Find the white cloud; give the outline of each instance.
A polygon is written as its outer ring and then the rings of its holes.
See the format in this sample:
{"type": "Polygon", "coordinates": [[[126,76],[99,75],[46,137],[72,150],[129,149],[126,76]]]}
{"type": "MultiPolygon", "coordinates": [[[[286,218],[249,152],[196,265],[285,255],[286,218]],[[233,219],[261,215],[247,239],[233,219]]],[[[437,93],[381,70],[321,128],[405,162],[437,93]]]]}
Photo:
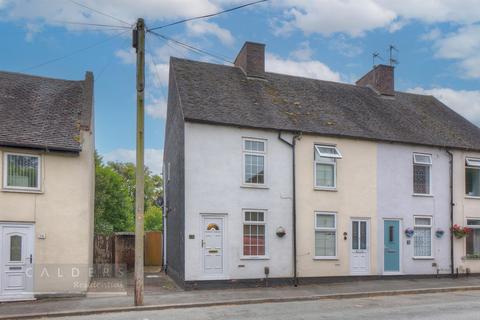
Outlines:
{"type": "Polygon", "coordinates": [[[276,0],[273,5],[283,10],[284,14],[282,19],[275,19],[274,23],[275,35],[286,35],[296,28],[306,33],[317,33],[325,35],[330,35],[334,33],[344,33],[354,37],[361,36],[367,32],[379,28],[387,28],[391,33],[400,29],[410,21],[415,20],[429,24],[445,22],[453,22],[461,25],[474,23],[480,21],[480,0],[462,0],[460,4],[458,0],[404,0],[400,1],[384,0],[276,0]]]}
{"type": "Polygon", "coordinates": [[[479,20],[480,18],[478,13],[480,9],[480,2],[477,0],[463,0],[460,2],[457,0],[425,0],[421,1],[417,0],[405,0],[399,1],[381,0],[376,1],[381,5],[386,7],[396,12],[396,14],[405,18],[419,20],[427,23],[446,22],[471,23],[479,20]]]}
{"type": "Polygon", "coordinates": [[[299,48],[291,52],[291,56],[299,60],[305,61],[306,60],[310,60],[314,52],[313,52],[308,41],[305,41],[300,44],[299,48]]]}
{"type": "Polygon", "coordinates": [[[436,40],[440,38],[442,34],[441,35],[441,30],[438,28],[434,28],[428,32],[421,35],[420,38],[422,40],[427,41],[431,41],[436,40]]]}
{"type": "Polygon", "coordinates": [[[223,44],[231,46],[235,42],[234,38],[229,30],[220,27],[218,24],[202,20],[193,21],[187,22],[187,31],[189,35],[194,36],[212,35],[219,39],[223,44]]]}
{"type": "Polygon", "coordinates": [[[370,0],[281,0],[276,3],[285,9],[285,21],[281,24],[281,28],[288,32],[292,27],[297,28],[308,34],[313,33],[319,33],[325,35],[329,35],[339,32],[348,34],[351,36],[361,36],[367,31],[381,27],[386,27],[396,18],[396,14],[391,10],[378,4],[376,1],[370,0]]]}
{"type": "Polygon", "coordinates": [[[167,86],[169,81],[169,64],[167,63],[162,63],[156,64],[152,61],[148,62],[148,59],[147,61],[147,66],[149,74],[152,80],[154,85],[158,88],[158,87],[167,86]]]}
{"type": "Polygon", "coordinates": [[[426,89],[418,87],[407,90],[410,92],[428,95],[433,95],[445,104],[472,122],[479,126],[480,126],[480,90],[455,90],[448,88],[440,88],[426,89]]]}
{"type": "Polygon", "coordinates": [[[135,64],[136,62],[136,55],[135,50],[136,49],[132,48],[128,50],[120,49],[115,52],[115,56],[119,58],[123,64],[135,64]]]}
{"type": "MultiPolygon", "coordinates": [[[[158,174],[162,173],[163,159],[163,150],[159,149],[145,149],[145,164],[153,173],[158,174]]],[[[125,149],[121,148],[108,152],[103,155],[103,159],[108,162],[108,161],[127,162],[136,163],[136,151],[131,149],[125,149]]]]}
{"type": "MultiPolygon", "coordinates": [[[[146,104],[145,109],[146,113],[150,116],[155,119],[159,119],[161,120],[166,119],[167,107],[167,103],[165,99],[163,98],[156,98],[152,97],[150,100],[150,103],[146,104]]],[[[163,89],[158,89],[161,90],[163,89]]]]}
{"type": "Polygon", "coordinates": [[[358,55],[362,53],[363,49],[359,46],[356,45],[352,43],[343,35],[339,35],[339,36],[333,39],[330,43],[330,47],[338,52],[342,55],[348,57],[353,57],[358,55]]]}
{"type": "Polygon", "coordinates": [[[164,63],[169,62],[170,57],[172,56],[179,57],[183,57],[187,55],[188,53],[188,49],[181,47],[176,47],[178,46],[173,47],[168,45],[164,45],[162,46],[154,49],[154,52],[153,57],[157,63],[159,62],[164,63]]]}
{"type": "Polygon", "coordinates": [[[452,59],[457,60],[463,76],[467,78],[480,78],[480,25],[472,25],[460,28],[457,32],[446,35],[435,40],[434,45],[436,49],[435,56],[439,58],[452,59]]]}
{"type": "Polygon", "coordinates": [[[301,61],[297,61],[289,59],[283,59],[275,55],[266,53],[266,70],[272,72],[280,73],[311,78],[324,80],[337,81],[341,80],[340,74],[332,70],[326,65],[319,61],[315,60],[301,61]]]}
{"type": "MultiPolygon", "coordinates": [[[[42,26],[32,23],[27,23],[25,27],[27,31],[25,38],[26,41],[29,42],[33,41],[34,35],[42,31],[42,26]]],[[[1,8],[1,4],[0,2],[0,6],[1,8]]]]}
{"type": "MultiPolygon", "coordinates": [[[[218,4],[211,0],[181,0],[169,1],[147,0],[138,0],[134,1],[128,0],[82,0],[81,3],[98,11],[107,13],[129,23],[134,23],[138,17],[143,17],[148,21],[161,21],[202,15],[214,12],[220,9],[218,4]]],[[[36,20],[40,19],[49,24],[62,24],[58,21],[70,21],[96,23],[105,23],[117,25],[122,23],[104,16],[65,0],[6,0],[6,4],[7,12],[3,14],[4,17],[12,19],[27,19],[36,20]]],[[[83,27],[77,26],[75,27],[71,26],[70,29],[78,29],[83,27]]]]}

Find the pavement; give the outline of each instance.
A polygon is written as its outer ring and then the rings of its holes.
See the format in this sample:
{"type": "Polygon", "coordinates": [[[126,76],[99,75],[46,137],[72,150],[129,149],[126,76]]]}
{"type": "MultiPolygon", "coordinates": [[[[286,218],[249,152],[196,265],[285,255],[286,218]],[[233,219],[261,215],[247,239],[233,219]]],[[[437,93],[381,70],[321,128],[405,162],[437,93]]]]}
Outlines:
{"type": "Polygon", "coordinates": [[[207,307],[202,307],[194,309],[172,309],[148,311],[125,312],[62,318],[60,320],[154,320],[209,320],[213,319],[232,320],[249,320],[253,319],[272,320],[290,320],[294,319],[311,320],[328,319],[355,320],[359,319],[380,320],[420,319],[445,320],[457,319],[468,320],[478,320],[480,312],[480,291],[472,291],[468,292],[458,292],[440,293],[419,295],[405,295],[347,299],[291,302],[242,305],[234,305],[207,307]]]}
{"type": "Polygon", "coordinates": [[[118,292],[89,295],[82,298],[56,299],[45,299],[34,301],[4,303],[0,304],[0,320],[9,319],[27,319],[43,317],[55,317],[120,312],[193,308],[219,306],[287,302],[309,301],[331,299],[345,299],[413,294],[423,294],[447,292],[480,291],[480,277],[474,277],[454,279],[449,278],[429,279],[402,279],[366,280],[350,282],[309,285],[268,288],[259,288],[183,291],[176,286],[166,277],[158,274],[158,278],[152,277],[146,279],[145,297],[144,306],[134,307],[132,292],[129,284],[125,294],[119,295],[118,292]]]}

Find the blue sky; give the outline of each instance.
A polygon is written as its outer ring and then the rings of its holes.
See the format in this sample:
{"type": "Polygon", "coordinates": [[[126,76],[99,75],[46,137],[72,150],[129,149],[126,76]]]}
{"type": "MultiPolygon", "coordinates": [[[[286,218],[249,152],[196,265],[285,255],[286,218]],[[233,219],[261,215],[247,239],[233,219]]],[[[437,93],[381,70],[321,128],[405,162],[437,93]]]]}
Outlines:
{"type": "MultiPolygon", "coordinates": [[[[461,5],[451,0],[414,1],[360,0],[272,0],[265,3],[212,18],[158,30],[163,34],[224,57],[232,62],[245,40],[264,42],[267,46],[267,70],[315,78],[352,83],[372,67],[372,52],[379,52],[384,62],[388,62],[388,46],[393,43],[399,50],[396,56],[399,61],[396,71],[396,89],[434,95],[476,124],[480,126],[480,13],[480,1],[463,0],[461,5]]],[[[71,24],[66,22],[76,22],[125,26],[120,20],[133,23],[137,17],[145,17],[147,26],[153,27],[177,20],[210,13],[248,2],[248,0],[135,0],[34,0],[0,0],[0,29],[3,43],[0,52],[0,70],[26,73],[57,78],[82,79],[87,70],[95,72],[96,147],[106,160],[133,161],[135,144],[135,75],[134,54],[131,48],[131,32],[126,29],[97,27],[71,24]],[[118,18],[113,19],[74,3],[74,1],[118,18]],[[71,53],[86,47],[91,48],[72,54],[71,53]]],[[[217,63],[225,63],[205,55],[199,55],[147,34],[146,147],[147,164],[156,172],[160,172],[164,137],[168,68],[168,60],[170,55],[217,63]]]]}

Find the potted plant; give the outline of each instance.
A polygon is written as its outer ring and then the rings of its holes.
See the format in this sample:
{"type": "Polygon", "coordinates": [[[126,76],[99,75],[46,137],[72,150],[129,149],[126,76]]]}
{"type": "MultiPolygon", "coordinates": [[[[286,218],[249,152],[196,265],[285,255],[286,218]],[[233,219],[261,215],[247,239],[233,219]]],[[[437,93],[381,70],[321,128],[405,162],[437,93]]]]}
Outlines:
{"type": "Polygon", "coordinates": [[[405,231],[405,234],[407,238],[409,238],[413,237],[413,236],[415,232],[414,233],[414,229],[411,228],[407,228],[405,231]]]}
{"type": "Polygon", "coordinates": [[[442,238],[445,232],[444,230],[439,228],[439,229],[436,230],[435,235],[436,237],[440,239],[441,238],[442,238]]]}
{"type": "Polygon", "coordinates": [[[456,224],[451,228],[452,233],[456,237],[454,238],[461,239],[465,237],[472,232],[472,229],[467,227],[462,227],[456,224]]]}

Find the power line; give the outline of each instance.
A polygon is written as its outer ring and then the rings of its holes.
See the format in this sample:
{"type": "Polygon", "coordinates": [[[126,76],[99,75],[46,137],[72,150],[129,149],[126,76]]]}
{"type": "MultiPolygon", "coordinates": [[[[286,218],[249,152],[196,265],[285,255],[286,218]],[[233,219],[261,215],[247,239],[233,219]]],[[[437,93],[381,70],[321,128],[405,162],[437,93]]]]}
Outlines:
{"type": "Polygon", "coordinates": [[[160,38],[174,43],[187,49],[199,54],[207,55],[222,61],[233,65],[234,64],[232,61],[228,60],[227,59],[216,54],[214,54],[204,50],[182,42],[158,33],[154,31],[150,30],[147,31],[155,35],[160,38]]]}
{"type": "Polygon", "coordinates": [[[246,7],[265,2],[270,1],[268,0],[260,0],[258,1],[252,2],[242,5],[228,9],[224,10],[214,13],[201,16],[194,17],[181,20],[175,22],[160,26],[148,29],[147,31],[150,31],[159,29],[183,23],[190,21],[207,18],[219,15],[225,13],[233,11],[246,7]]]}
{"type": "Polygon", "coordinates": [[[129,26],[133,26],[133,24],[131,23],[129,23],[123,20],[111,15],[100,11],[85,5],[77,2],[73,0],[67,0],[70,1],[72,3],[84,8],[88,9],[98,14],[108,17],[117,21],[125,24],[129,26]]]}
{"type": "Polygon", "coordinates": [[[65,55],[52,59],[43,62],[26,68],[20,71],[23,71],[21,72],[27,71],[41,67],[64,59],[70,57],[79,53],[98,46],[107,42],[129,31],[130,30],[126,30],[119,33],[117,33],[101,41],[92,44],[88,46],[71,52],[65,55]]]}
{"type": "MultiPolygon", "coordinates": [[[[98,82],[98,81],[104,73],[110,66],[116,60],[114,59],[109,59],[109,60],[100,71],[96,73],[95,78],[96,81],[98,82]]],[[[122,42],[120,47],[125,47],[123,46],[127,45],[125,44],[131,40],[128,38],[126,38],[125,41],[122,42]]],[[[129,46],[128,48],[130,48],[129,46]]]]}
{"type": "Polygon", "coordinates": [[[127,26],[112,25],[106,24],[98,24],[94,23],[78,22],[65,21],[57,20],[59,21],[54,20],[53,23],[65,24],[78,25],[90,26],[101,27],[106,27],[112,29],[116,28],[119,29],[133,29],[133,27],[131,26],[127,27],[127,26]]]}

